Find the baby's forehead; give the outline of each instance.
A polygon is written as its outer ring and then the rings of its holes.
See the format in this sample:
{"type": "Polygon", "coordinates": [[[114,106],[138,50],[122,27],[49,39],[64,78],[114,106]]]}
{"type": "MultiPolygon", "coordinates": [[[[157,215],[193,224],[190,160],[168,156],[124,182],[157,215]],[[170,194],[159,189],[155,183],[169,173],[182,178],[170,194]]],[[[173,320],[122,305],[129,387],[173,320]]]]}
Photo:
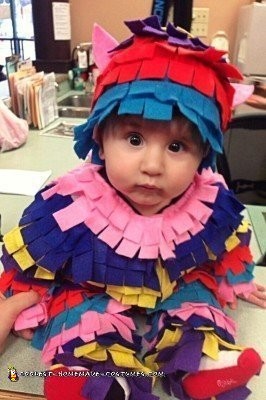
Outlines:
{"type": "Polygon", "coordinates": [[[108,118],[112,125],[113,126],[126,126],[124,127],[130,126],[138,128],[138,127],[143,129],[148,128],[148,129],[152,128],[157,129],[164,128],[168,129],[173,128],[171,129],[178,128],[184,128],[189,131],[192,130],[193,124],[184,116],[182,114],[173,116],[170,120],[154,119],[149,119],[145,118],[140,115],[126,114],[120,115],[113,115],[108,118]]]}

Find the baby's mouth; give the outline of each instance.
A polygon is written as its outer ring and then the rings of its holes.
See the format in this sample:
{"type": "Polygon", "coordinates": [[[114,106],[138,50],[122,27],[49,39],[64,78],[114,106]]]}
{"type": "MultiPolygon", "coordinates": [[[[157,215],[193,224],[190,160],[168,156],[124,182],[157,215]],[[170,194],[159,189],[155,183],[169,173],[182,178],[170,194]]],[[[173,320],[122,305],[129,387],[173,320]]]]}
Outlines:
{"type": "Polygon", "coordinates": [[[159,188],[157,186],[148,184],[144,184],[142,185],[138,185],[138,187],[143,188],[149,190],[159,190],[159,188]]]}

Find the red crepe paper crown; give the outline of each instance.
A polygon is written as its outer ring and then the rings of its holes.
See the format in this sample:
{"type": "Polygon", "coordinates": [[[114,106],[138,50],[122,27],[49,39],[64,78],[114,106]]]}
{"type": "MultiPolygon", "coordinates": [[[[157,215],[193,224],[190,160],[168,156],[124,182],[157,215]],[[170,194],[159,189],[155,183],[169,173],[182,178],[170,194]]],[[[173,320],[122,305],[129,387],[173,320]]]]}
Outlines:
{"type": "MultiPolygon", "coordinates": [[[[227,63],[223,57],[226,53],[205,45],[197,39],[189,39],[189,35],[176,29],[170,24],[165,31],[159,26],[157,17],[150,17],[142,21],[134,21],[126,23],[135,35],[112,50],[117,43],[110,35],[97,25],[94,27],[93,40],[94,56],[97,64],[102,71],[97,80],[93,103],[111,86],[136,80],[168,80],[192,88],[217,101],[221,117],[221,129],[225,130],[231,117],[231,111],[234,104],[234,95],[239,85],[231,86],[230,79],[237,80],[242,79],[240,72],[232,65],[227,63]]],[[[238,103],[243,101],[243,95],[238,94],[238,103]]],[[[244,100],[252,93],[248,92],[244,100]]]]}

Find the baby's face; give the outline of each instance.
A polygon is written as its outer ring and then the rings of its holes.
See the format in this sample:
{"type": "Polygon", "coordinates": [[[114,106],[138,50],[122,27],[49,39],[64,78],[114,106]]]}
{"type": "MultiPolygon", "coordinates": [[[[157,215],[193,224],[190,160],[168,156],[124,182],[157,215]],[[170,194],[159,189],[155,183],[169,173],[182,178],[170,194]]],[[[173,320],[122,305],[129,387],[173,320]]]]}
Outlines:
{"type": "Polygon", "coordinates": [[[190,185],[203,157],[203,146],[193,138],[191,124],[183,118],[178,117],[170,121],[157,121],[144,119],[139,116],[118,116],[107,122],[101,135],[101,158],[105,160],[106,173],[113,187],[120,192],[137,211],[143,215],[153,215],[169,204],[171,200],[182,194],[190,185]]]}

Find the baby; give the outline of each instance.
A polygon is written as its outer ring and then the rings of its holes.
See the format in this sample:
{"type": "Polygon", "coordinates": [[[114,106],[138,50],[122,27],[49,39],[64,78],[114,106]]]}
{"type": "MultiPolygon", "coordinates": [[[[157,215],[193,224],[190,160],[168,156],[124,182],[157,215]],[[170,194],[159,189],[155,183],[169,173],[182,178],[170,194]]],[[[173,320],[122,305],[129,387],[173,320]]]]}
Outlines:
{"type": "Polygon", "coordinates": [[[14,327],[18,332],[34,328],[32,345],[42,350],[43,361],[49,365],[54,374],[45,380],[45,395],[48,400],[57,399],[58,393],[64,393],[64,399],[85,399],[98,400],[115,399],[146,400],[159,399],[152,393],[155,372],[163,374],[162,384],[165,391],[181,400],[198,399],[246,399],[250,392],[245,384],[262,369],[262,360],[255,350],[235,345],[235,324],[224,312],[225,305],[235,307],[238,296],[265,308],[266,299],[264,288],[253,284],[253,262],[248,246],[250,235],[249,227],[240,214],[243,208],[226,186],[222,177],[215,172],[215,157],[222,149],[222,134],[230,119],[235,90],[229,80],[241,79],[239,72],[224,61],[222,52],[209,47],[169,24],[166,30],[161,28],[155,16],[141,21],[126,22],[134,36],[119,45],[97,25],[94,32],[94,50],[96,63],[102,71],[97,81],[91,115],[86,123],[75,130],[75,150],[81,158],[91,157],[91,163],[87,162],[53,182],[38,194],[32,204],[25,210],[17,228],[5,235],[2,261],[5,269],[0,282],[3,297],[0,309],[17,293],[35,291],[42,299],[31,298],[32,306],[18,315],[14,327]],[[135,324],[138,314],[147,319],[147,330],[143,339],[135,324]],[[64,380],[57,375],[59,371],[71,371],[75,377],[64,380]],[[142,360],[137,356],[145,343],[148,349],[142,360]]]}

